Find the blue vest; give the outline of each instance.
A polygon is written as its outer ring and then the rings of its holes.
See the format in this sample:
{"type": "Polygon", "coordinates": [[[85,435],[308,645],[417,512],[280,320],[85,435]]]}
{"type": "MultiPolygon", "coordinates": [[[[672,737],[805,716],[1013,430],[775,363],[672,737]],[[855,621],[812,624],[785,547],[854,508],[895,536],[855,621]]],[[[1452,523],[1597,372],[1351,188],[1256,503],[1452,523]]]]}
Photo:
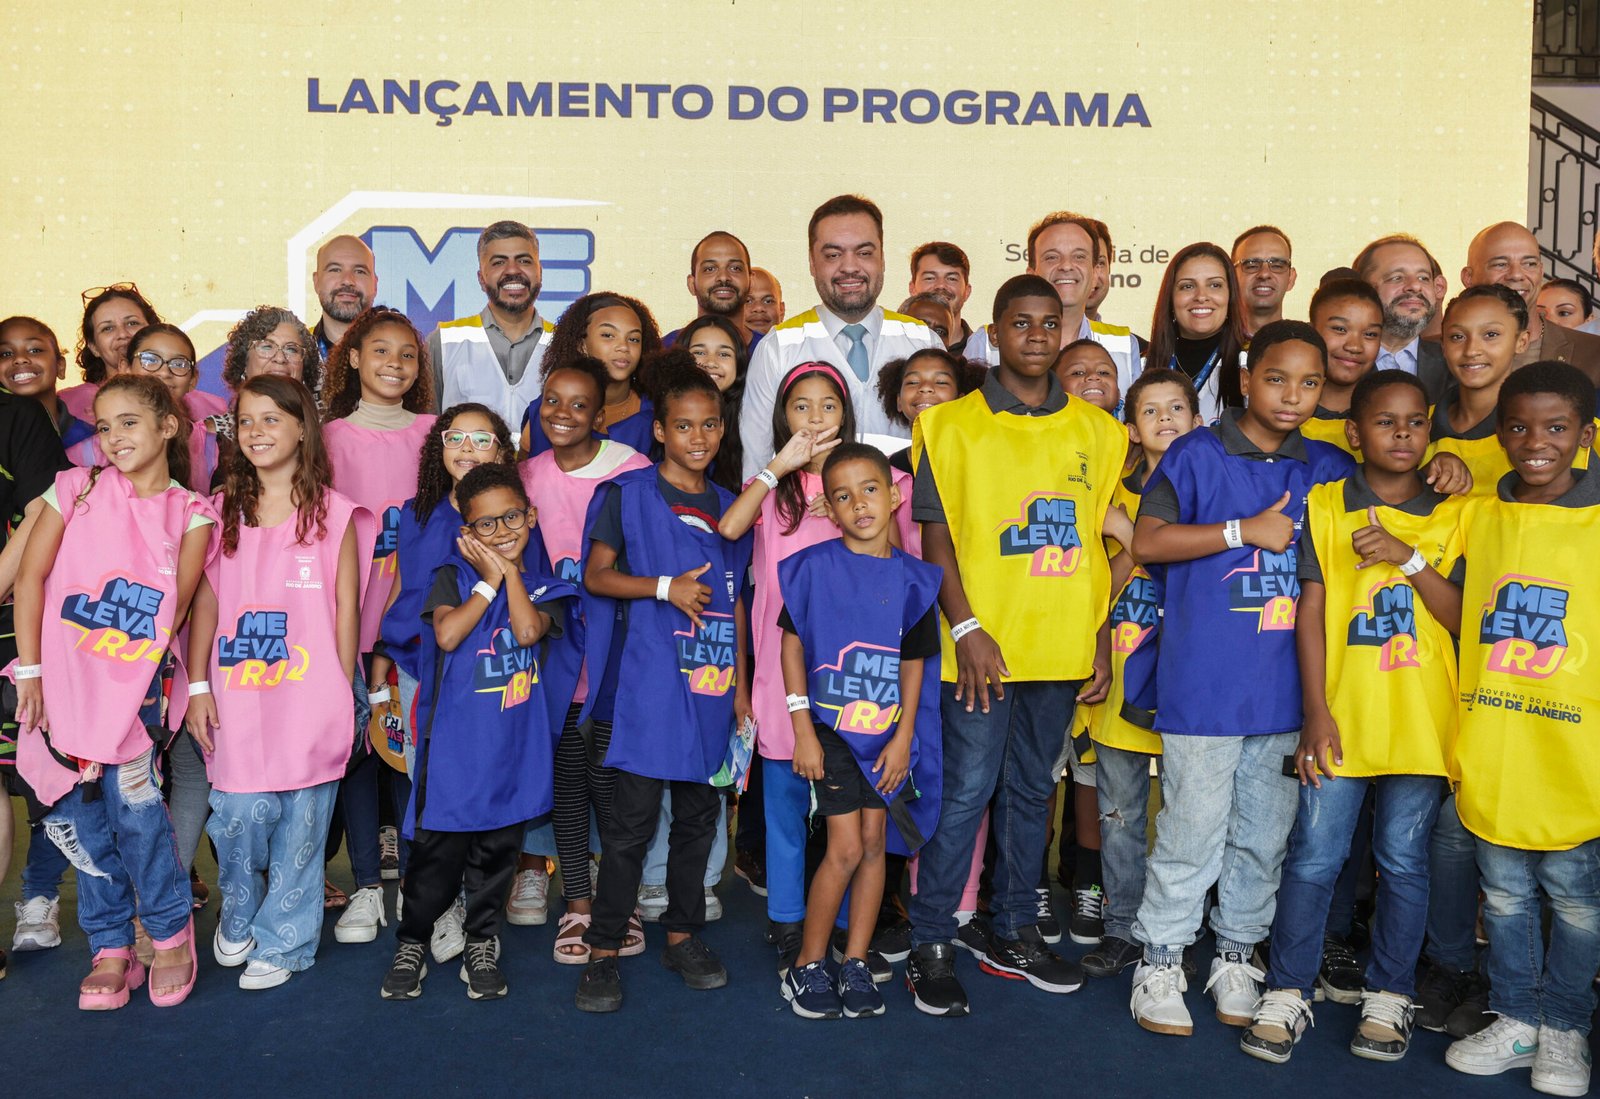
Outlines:
{"type": "MultiPolygon", "coordinates": [[[[1165,606],[1156,672],[1156,730],[1164,734],[1227,735],[1271,734],[1298,730],[1302,724],[1300,684],[1294,636],[1295,609],[1299,592],[1296,545],[1277,555],[1250,545],[1164,566],[1165,606]]],[[[1294,520],[1297,541],[1306,511],[1306,493],[1315,484],[1345,478],[1355,469],[1349,454],[1317,441],[1306,441],[1307,462],[1283,456],[1271,462],[1230,455],[1214,430],[1197,430],[1174,442],[1146,486],[1145,499],[1159,481],[1169,481],[1177,492],[1180,525],[1206,525],[1256,515],[1290,492],[1285,514],[1294,520]]]]}
{"type": "Polygon", "coordinates": [[[435,505],[425,525],[419,523],[414,510],[414,500],[408,500],[400,510],[396,546],[399,590],[380,623],[380,636],[392,661],[414,679],[423,680],[427,670],[422,663],[422,633],[432,631],[422,617],[436,568],[455,554],[455,543],[463,518],[446,496],[435,505]]]}
{"type": "MultiPolygon", "coordinates": [[[[585,592],[584,604],[591,677],[599,679],[603,689],[591,691],[582,716],[603,715],[610,704],[613,730],[605,765],[654,779],[705,782],[720,769],[732,730],[736,647],[735,604],[750,561],[752,539],[748,533],[736,541],[688,526],[674,514],[657,487],[657,467],[630,471],[600,486],[590,504],[585,527],[585,572],[593,526],[609,492],[620,493],[624,550],[629,571],[636,576],[680,575],[709,562],[712,567],[700,578],[711,590],[711,600],[700,615],[706,626],[697,631],[680,609],[652,598],[627,601],[620,615],[617,602],[585,592]],[[602,674],[595,676],[602,653],[606,663],[602,674]]],[[[732,494],[708,481],[724,510],[732,503],[732,494]]]]}
{"type": "MultiPolygon", "coordinates": [[[[547,637],[533,646],[518,646],[512,634],[504,584],[471,633],[451,653],[438,650],[431,629],[424,631],[423,643],[435,670],[420,686],[417,707],[419,733],[415,777],[406,822],[406,836],[413,837],[415,827],[454,832],[487,831],[534,819],[551,811],[554,749],[576,683],[582,647],[567,636],[547,637]]],[[[563,599],[561,629],[566,630],[575,617],[577,589],[573,584],[523,573],[530,598],[538,602],[563,599]]],[[[459,601],[464,603],[480,576],[456,552],[440,567],[456,579],[459,601]]]]}
{"type": "MultiPolygon", "coordinates": [[[[656,443],[653,431],[654,413],[651,401],[642,397],[639,411],[614,424],[608,424],[594,435],[626,444],[643,455],[650,456],[656,443]]],[[[551,444],[544,433],[538,413],[539,405],[537,399],[525,412],[522,425],[529,432],[529,458],[551,448],[551,444]]]]}
{"type": "MultiPolygon", "coordinates": [[[[871,770],[898,727],[900,713],[899,670],[902,639],[935,605],[943,570],[894,549],[887,560],[853,553],[837,538],[806,548],[781,562],[777,568],[785,606],[805,650],[812,720],[834,730],[849,746],[865,777],[875,786],[878,778],[871,770]]],[[[911,796],[906,806],[916,835],[904,835],[891,814],[888,842],[897,853],[911,854],[931,834],[938,821],[942,787],[942,747],[939,704],[940,658],[937,652],[925,659],[920,697],[908,703],[915,706],[916,720],[910,755],[911,796]]],[[[898,788],[885,801],[886,808],[899,792],[898,788]]]]}

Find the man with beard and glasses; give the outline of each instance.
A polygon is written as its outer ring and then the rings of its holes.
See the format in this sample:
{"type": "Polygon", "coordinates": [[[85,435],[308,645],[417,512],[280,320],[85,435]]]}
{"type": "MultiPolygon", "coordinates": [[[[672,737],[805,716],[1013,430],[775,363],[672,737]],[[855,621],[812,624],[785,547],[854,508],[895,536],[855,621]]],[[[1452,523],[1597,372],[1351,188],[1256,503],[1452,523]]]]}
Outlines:
{"type": "Polygon", "coordinates": [[[883,310],[876,302],[883,288],[885,270],[881,211],[872,201],[856,195],[840,195],[816,208],[808,224],[809,266],[821,303],[773,328],[761,342],[750,362],[740,421],[745,450],[743,478],[753,478],[773,456],[773,410],[780,381],[798,364],[816,361],[833,365],[849,387],[858,430],[870,442],[875,435],[908,440],[909,429],[890,420],[877,396],[877,375],[886,364],[926,348],[943,346],[930,329],[917,319],[883,310]]]}
{"type": "Polygon", "coordinates": [[[1583,372],[1593,384],[1600,385],[1600,337],[1546,322],[1534,305],[1545,280],[1544,263],[1537,240],[1524,225],[1509,221],[1491,225],[1478,233],[1468,246],[1468,262],[1460,274],[1464,286],[1500,284],[1517,293],[1528,306],[1528,347],[1513,360],[1513,370],[1537,361],[1557,361],[1569,363],[1583,372]]]}
{"type": "Polygon", "coordinates": [[[482,313],[442,323],[429,337],[428,348],[438,410],[463,402],[480,402],[495,411],[509,424],[520,424],[527,407],[540,397],[541,383],[539,365],[555,326],[539,315],[535,303],[542,286],[537,240],[532,230],[520,222],[506,220],[493,223],[482,231],[478,242],[479,282],[489,301],[482,313]]]}
{"type": "Polygon", "coordinates": [[[1418,377],[1425,388],[1430,404],[1436,404],[1451,382],[1439,344],[1421,337],[1435,318],[1448,286],[1437,261],[1421,242],[1408,234],[1392,234],[1373,241],[1360,251],[1352,265],[1359,277],[1374,287],[1383,306],[1383,328],[1375,370],[1398,369],[1418,377]]]}
{"type": "MultiPolygon", "coordinates": [[[[762,334],[751,329],[743,317],[751,286],[751,269],[748,250],[740,239],[729,232],[718,230],[706,235],[691,252],[691,269],[687,278],[687,289],[696,300],[698,308],[697,316],[720,316],[730,321],[738,328],[746,343],[747,354],[752,354],[762,334]]],[[[675,346],[679,329],[665,334],[662,340],[664,347],[675,346]]]]}
{"type": "Polygon", "coordinates": [[[358,315],[371,306],[376,296],[377,280],[373,253],[364,241],[355,236],[339,235],[326,242],[317,252],[313,284],[323,314],[312,331],[318,343],[321,361],[326,362],[330,351],[358,315]]]}
{"type": "Polygon", "coordinates": [[[962,316],[962,309],[972,293],[970,281],[970,262],[965,252],[955,244],[943,241],[933,241],[920,245],[910,257],[910,280],[907,293],[913,297],[925,294],[932,294],[942,299],[953,315],[955,326],[948,336],[949,349],[955,354],[961,355],[972,331],[962,316]]]}

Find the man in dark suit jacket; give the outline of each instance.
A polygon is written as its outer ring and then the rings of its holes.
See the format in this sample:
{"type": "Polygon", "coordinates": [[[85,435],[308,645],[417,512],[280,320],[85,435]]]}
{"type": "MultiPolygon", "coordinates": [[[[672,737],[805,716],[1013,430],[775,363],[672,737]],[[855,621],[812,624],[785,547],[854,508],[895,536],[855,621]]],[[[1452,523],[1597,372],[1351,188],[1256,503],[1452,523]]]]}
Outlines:
{"type": "Polygon", "coordinates": [[[1448,285],[1435,258],[1419,240],[1406,234],[1392,234],[1373,241],[1361,250],[1352,266],[1359,277],[1374,287],[1383,306],[1383,331],[1376,366],[1380,369],[1400,369],[1416,375],[1424,386],[1430,403],[1436,403],[1451,381],[1438,343],[1420,339],[1440,310],[1448,285]]]}
{"type": "Polygon", "coordinates": [[[1464,286],[1499,283],[1518,293],[1528,305],[1530,338],[1527,349],[1514,360],[1514,368],[1536,361],[1551,360],[1565,362],[1577,367],[1600,388],[1600,337],[1544,322],[1533,305],[1544,282],[1544,262],[1536,239],[1526,227],[1514,222],[1501,222],[1484,229],[1473,238],[1468,250],[1468,261],[1461,274],[1464,286]]]}

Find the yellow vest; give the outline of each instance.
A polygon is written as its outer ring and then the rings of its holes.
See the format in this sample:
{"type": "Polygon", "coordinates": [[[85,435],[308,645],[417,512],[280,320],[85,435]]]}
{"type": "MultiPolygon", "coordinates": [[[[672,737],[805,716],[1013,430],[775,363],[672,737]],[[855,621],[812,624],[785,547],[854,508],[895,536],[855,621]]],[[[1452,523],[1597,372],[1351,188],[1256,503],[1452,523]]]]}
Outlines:
{"type": "MultiPolygon", "coordinates": [[[[913,427],[913,465],[929,461],[946,515],[963,585],[974,614],[1001,648],[1011,679],[1021,681],[1067,681],[1091,675],[1096,631],[1105,619],[1109,601],[1109,567],[1102,539],[1102,524],[1127,453],[1127,431],[1115,419],[1087,402],[1071,398],[1061,412],[1040,417],[991,412],[981,390],[922,412],[913,427]]],[[[943,632],[943,680],[956,681],[954,647],[947,629],[943,632]]]]}
{"type": "Polygon", "coordinates": [[[1590,667],[1591,645],[1600,644],[1600,587],[1594,578],[1595,561],[1600,558],[1600,508],[1508,503],[1497,496],[1471,499],[1461,519],[1465,560],[1460,661],[1460,728],[1451,771],[1459,783],[1457,805],[1463,824],[1476,835],[1498,845],[1530,850],[1566,850],[1600,836],[1600,764],[1594,748],[1600,718],[1600,667],[1590,667]]]}
{"type": "Polygon", "coordinates": [[[1310,419],[1300,425],[1300,431],[1305,438],[1323,442],[1337,447],[1353,456],[1357,456],[1355,450],[1350,446],[1345,429],[1348,418],[1345,414],[1324,413],[1319,408],[1310,419]]]}
{"type": "MultiPolygon", "coordinates": [[[[1130,654],[1137,649],[1153,625],[1130,620],[1119,624],[1113,623],[1111,641],[1111,683],[1106,702],[1092,707],[1078,707],[1084,715],[1085,727],[1095,743],[1127,751],[1159,755],[1162,750],[1160,734],[1128,722],[1121,715],[1125,697],[1125,667],[1130,654]]],[[[1122,505],[1136,521],[1141,497],[1119,481],[1112,505],[1122,505]]],[[[1136,566],[1111,605],[1130,597],[1130,589],[1136,592],[1149,581],[1149,573],[1141,566],[1136,566]]],[[[1140,606],[1140,613],[1159,613],[1159,607],[1140,606]]]]}
{"type": "MultiPolygon", "coordinates": [[[[1458,455],[1468,467],[1473,477],[1473,485],[1469,495],[1475,497],[1496,495],[1499,481],[1512,470],[1510,461],[1499,441],[1496,431],[1491,429],[1487,435],[1476,438],[1447,437],[1438,435],[1441,430],[1449,430],[1447,415],[1444,406],[1436,406],[1429,411],[1434,436],[1425,455],[1425,464],[1441,451],[1458,455]]],[[[1574,461],[1574,468],[1587,469],[1591,450],[1580,450],[1574,461]]],[[[1600,418],[1595,423],[1600,427],[1600,418]]]]}
{"type": "MultiPolygon", "coordinates": [[[[1456,732],[1456,683],[1454,646],[1449,632],[1433,617],[1397,566],[1382,564],[1359,570],[1350,538],[1368,524],[1366,504],[1346,491],[1364,483],[1351,480],[1318,484],[1308,495],[1306,530],[1314,545],[1325,589],[1326,694],[1341,736],[1344,764],[1335,768],[1337,775],[1363,777],[1397,774],[1447,775],[1446,761],[1456,732]]],[[[1434,568],[1447,576],[1460,556],[1458,525],[1464,502],[1460,497],[1446,497],[1426,516],[1379,504],[1381,524],[1403,542],[1418,547],[1434,568]]]]}

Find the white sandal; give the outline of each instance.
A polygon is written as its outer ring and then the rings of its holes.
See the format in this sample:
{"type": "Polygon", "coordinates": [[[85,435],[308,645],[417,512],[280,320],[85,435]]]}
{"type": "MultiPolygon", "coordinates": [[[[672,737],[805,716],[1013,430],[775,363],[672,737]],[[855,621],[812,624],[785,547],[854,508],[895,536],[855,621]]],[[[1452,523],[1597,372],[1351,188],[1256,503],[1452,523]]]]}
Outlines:
{"type": "Polygon", "coordinates": [[[590,914],[568,911],[560,917],[556,936],[553,947],[554,960],[559,964],[570,965],[587,965],[590,960],[590,949],[583,937],[583,931],[590,927],[592,918],[590,914]],[[566,948],[581,947],[581,953],[570,952],[566,948]],[[575,936],[568,933],[574,928],[580,929],[575,936]]]}

